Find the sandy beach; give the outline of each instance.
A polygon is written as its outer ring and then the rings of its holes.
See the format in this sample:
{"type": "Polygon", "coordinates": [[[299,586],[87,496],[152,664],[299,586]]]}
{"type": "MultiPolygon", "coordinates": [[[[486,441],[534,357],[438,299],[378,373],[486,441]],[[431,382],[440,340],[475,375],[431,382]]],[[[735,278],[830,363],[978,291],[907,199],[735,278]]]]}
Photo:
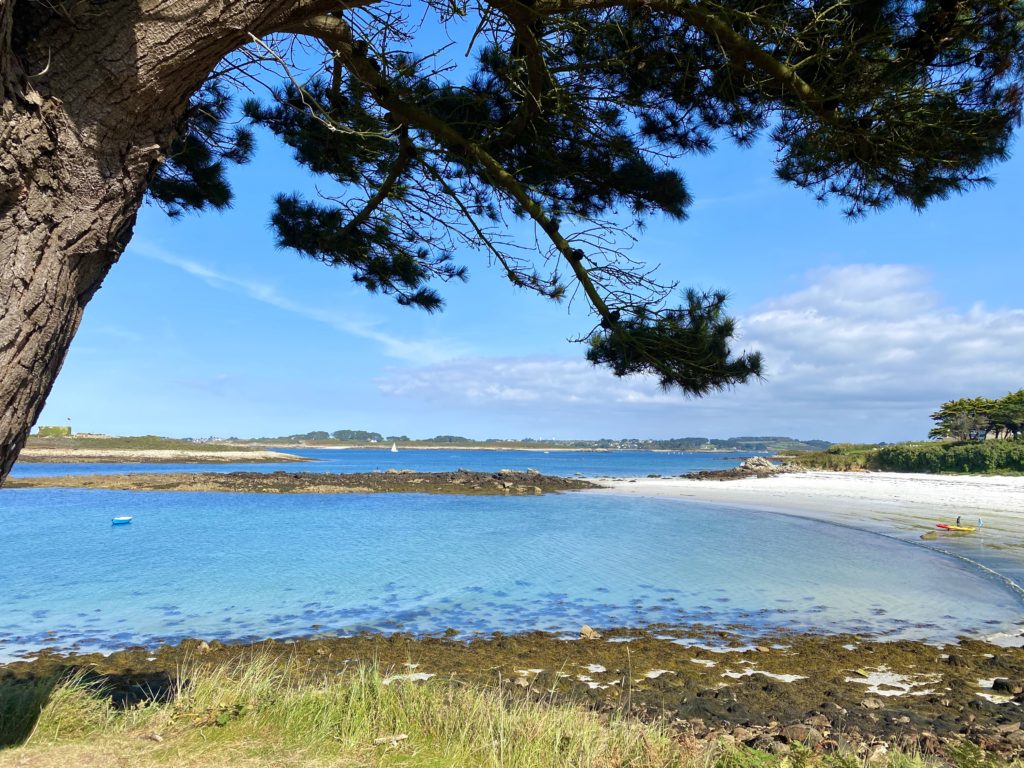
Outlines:
{"type": "Polygon", "coordinates": [[[984,532],[1005,541],[1007,545],[1020,544],[1024,534],[1024,476],[956,476],[892,473],[802,472],[762,478],[753,478],[719,482],[681,478],[600,479],[617,493],[655,497],[688,499],[778,511],[835,522],[860,525],[866,523],[896,531],[932,531],[936,522],[952,522],[959,514],[965,525],[976,525],[980,516],[984,521],[984,532]]]}
{"type": "Polygon", "coordinates": [[[935,523],[953,523],[959,515],[964,525],[977,525],[979,518],[985,523],[975,534],[941,536],[928,544],[933,548],[975,561],[994,570],[1022,587],[1024,579],[1024,476],[960,476],[893,473],[845,472],[805,472],[727,481],[712,481],[681,478],[600,479],[610,489],[598,492],[690,500],[790,514],[858,528],[918,543],[923,534],[937,532],[935,523]]]}

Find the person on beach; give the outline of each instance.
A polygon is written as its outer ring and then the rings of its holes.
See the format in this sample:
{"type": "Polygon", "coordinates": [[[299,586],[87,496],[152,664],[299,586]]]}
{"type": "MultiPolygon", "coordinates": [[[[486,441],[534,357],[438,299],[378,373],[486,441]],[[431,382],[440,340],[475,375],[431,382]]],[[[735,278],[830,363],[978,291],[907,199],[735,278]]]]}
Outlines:
{"type": "Polygon", "coordinates": [[[959,515],[957,516],[955,525],[958,527],[962,526],[961,525],[961,516],[959,515]]]}

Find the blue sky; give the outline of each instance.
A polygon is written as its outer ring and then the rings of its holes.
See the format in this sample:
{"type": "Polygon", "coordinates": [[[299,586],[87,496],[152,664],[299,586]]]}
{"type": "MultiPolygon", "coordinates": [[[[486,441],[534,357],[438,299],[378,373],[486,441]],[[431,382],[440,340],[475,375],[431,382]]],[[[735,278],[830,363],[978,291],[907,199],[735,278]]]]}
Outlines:
{"type": "Polygon", "coordinates": [[[618,379],[583,362],[583,347],[568,340],[592,327],[581,305],[555,304],[511,287],[480,253],[462,253],[470,282],[443,286],[446,310],[433,316],[367,293],[346,274],[275,248],[268,218],[275,193],[311,189],[311,182],[271,136],[260,133],[255,161],[230,173],[237,198],[232,210],[170,220],[156,206],[144,206],[129,247],[89,306],[39,424],[71,423],[76,431],[177,436],[259,436],[347,428],[423,437],[449,432],[474,437],[653,437],[779,434],[834,440],[887,441],[925,437],[932,409],[946,399],[977,395],[997,396],[1024,387],[1024,249],[1019,233],[1024,195],[1024,157],[994,167],[995,186],[935,204],[922,215],[900,206],[851,224],[836,203],[820,206],[811,195],[777,183],[772,176],[773,148],[765,142],[745,151],[723,142],[714,154],[679,161],[695,202],[685,223],[653,219],[633,252],[683,286],[728,289],[741,332],[737,347],[764,351],[768,379],[701,400],[686,399],[642,378],[618,379]]]}

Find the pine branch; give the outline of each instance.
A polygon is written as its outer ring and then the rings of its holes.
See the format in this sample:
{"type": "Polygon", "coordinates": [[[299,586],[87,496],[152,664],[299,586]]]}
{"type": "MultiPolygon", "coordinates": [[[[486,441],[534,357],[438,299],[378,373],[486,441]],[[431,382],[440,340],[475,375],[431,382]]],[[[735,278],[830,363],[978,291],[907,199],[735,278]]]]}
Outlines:
{"type": "Polygon", "coordinates": [[[614,329],[618,323],[618,314],[612,311],[598,291],[582,262],[582,253],[573,247],[559,231],[558,224],[506,169],[485,150],[439,118],[422,109],[399,98],[374,63],[353,40],[351,29],[342,20],[329,16],[321,16],[307,21],[292,31],[318,37],[333,49],[338,57],[346,66],[368,89],[378,103],[402,121],[429,133],[446,146],[459,148],[476,161],[492,184],[506,193],[530,216],[545,233],[561,256],[568,262],[590,303],[608,328],[614,329]]]}
{"type": "Polygon", "coordinates": [[[624,8],[632,10],[648,9],[683,19],[717,42],[721,49],[733,58],[748,62],[767,75],[795,97],[821,120],[830,123],[837,122],[836,110],[827,105],[825,99],[799,75],[794,67],[776,57],[736,31],[722,19],[724,14],[717,14],[707,8],[708,3],[694,3],[683,0],[539,0],[528,10],[539,16],[554,16],[573,11],[624,8]]]}

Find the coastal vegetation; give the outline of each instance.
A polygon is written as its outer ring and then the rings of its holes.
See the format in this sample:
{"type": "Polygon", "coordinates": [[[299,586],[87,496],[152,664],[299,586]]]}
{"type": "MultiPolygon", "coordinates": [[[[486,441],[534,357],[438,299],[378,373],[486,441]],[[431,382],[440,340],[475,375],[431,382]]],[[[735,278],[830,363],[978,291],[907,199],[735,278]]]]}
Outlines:
{"type": "Polygon", "coordinates": [[[140,451],[144,450],[189,451],[201,450],[205,452],[217,451],[221,452],[238,451],[238,445],[215,442],[206,442],[198,443],[192,440],[167,438],[153,435],[135,436],[105,436],[88,437],[52,436],[40,434],[29,438],[25,447],[57,449],[69,451],[84,450],[140,451]]]}
{"type": "Polygon", "coordinates": [[[841,471],[866,470],[905,472],[988,474],[1024,473],[1024,441],[987,440],[960,442],[912,442],[889,445],[838,444],[823,451],[798,454],[786,458],[791,463],[806,469],[836,470],[841,471]]]}
{"type": "Polygon", "coordinates": [[[1024,438],[1024,388],[998,399],[980,397],[960,399],[946,402],[931,417],[936,426],[929,432],[929,438],[948,439],[960,441],[994,439],[1005,439],[1018,440],[1024,438]]]}
{"type": "Polygon", "coordinates": [[[585,711],[581,706],[550,706],[523,698],[509,699],[498,690],[467,687],[454,682],[425,684],[390,679],[375,668],[361,667],[337,674],[319,675],[295,665],[257,657],[240,664],[188,667],[163,700],[118,710],[95,679],[79,672],[60,682],[44,700],[36,721],[29,730],[22,721],[5,722],[8,732],[0,731],[0,744],[11,743],[12,732],[28,730],[21,747],[0,754],[0,766],[59,763],[78,766],[110,765],[112,753],[134,766],[310,766],[339,765],[466,766],[524,768],[568,766],[631,766],[635,768],[673,768],[688,765],[687,755],[667,728],[585,711]]]}
{"type": "Polygon", "coordinates": [[[789,456],[790,464],[810,469],[839,470],[870,470],[904,472],[990,474],[1024,473],[1024,388],[998,399],[979,397],[946,401],[931,417],[935,424],[928,437],[941,442],[907,442],[895,444],[835,444],[824,450],[789,456]]]}
{"type": "MultiPolygon", "coordinates": [[[[1008,703],[1021,688],[1022,652],[969,641],[940,648],[921,643],[883,643],[852,637],[784,636],[757,650],[738,648],[715,653],[666,641],[672,630],[608,631],[607,637],[630,642],[575,641],[540,633],[482,638],[466,643],[437,638],[366,635],[238,645],[189,641],[176,646],[65,658],[53,655],[9,665],[0,678],[0,766],[43,765],[99,766],[124,763],[134,765],[363,765],[642,768],[857,768],[870,761],[881,768],[952,767],[997,768],[1024,753],[1024,737],[1008,703]],[[978,679],[995,677],[999,682],[986,687],[978,679]]],[[[710,630],[689,639],[726,637],[710,630]]]]}

